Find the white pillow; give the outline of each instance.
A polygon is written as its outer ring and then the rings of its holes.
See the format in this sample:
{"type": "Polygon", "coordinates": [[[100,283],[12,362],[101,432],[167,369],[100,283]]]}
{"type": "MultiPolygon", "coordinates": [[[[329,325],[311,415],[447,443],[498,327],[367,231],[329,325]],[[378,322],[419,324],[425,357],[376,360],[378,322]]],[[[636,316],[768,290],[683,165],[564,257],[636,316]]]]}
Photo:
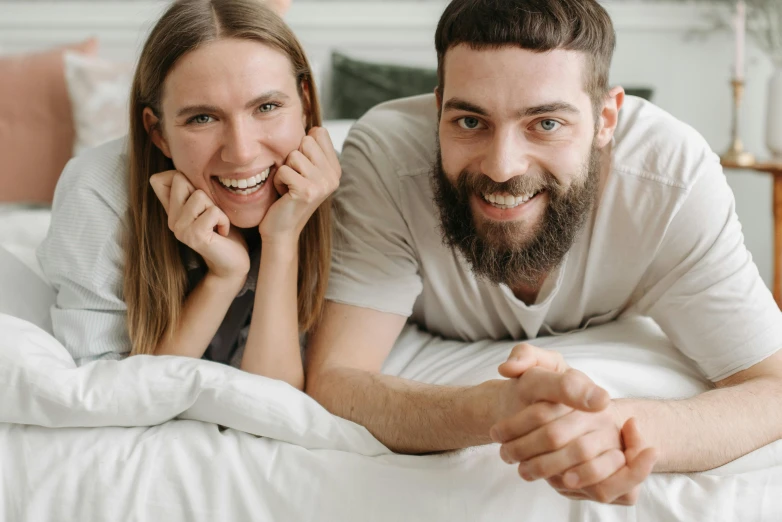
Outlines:
{"type": "Polygon", "coordinates": [[[323,123],[323,127],[328,131],[335,149],[339,154],[342,150],[345,139],[346,139],[350,129],[355,122],[355,120],[325,120],[323,123]]]}
{"type": "Polygon", "coordinates": [[[128,117],[130,92],[133,74],[133,67],[131,63],[117,62],[71,52],[64,52],[64,60],[66,84],[71,102],[76,134],[73,152],[74,156],[88,148],[94,147],[123,136],[128,133],[128,117]]]}
{"type": "Polygon", "coordinates": [[[56,295],[53,288],[38,274],[4,247],[0,245],[0,314],[6,314],[20,318],[30,322],[47,332],[52,333],[50,310],[55,303],[56,295]]]}

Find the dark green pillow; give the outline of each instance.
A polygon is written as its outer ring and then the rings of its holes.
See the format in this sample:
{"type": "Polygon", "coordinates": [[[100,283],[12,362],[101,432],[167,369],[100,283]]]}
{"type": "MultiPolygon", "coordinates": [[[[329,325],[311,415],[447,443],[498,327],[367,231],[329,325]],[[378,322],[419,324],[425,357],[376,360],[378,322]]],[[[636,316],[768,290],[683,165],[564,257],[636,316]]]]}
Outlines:
{"type": "MultiPolygon", "coordinates": [[[[328,119],[358,119],[372,107],[389,100],[433,92],[438,82],[436,70],[432,69],[367,62],[350,58],[335,51],[332,55],[332,73],[328,115],[328,119]]],[[[653,93],[652,89],[642,87],[626,89],[627,94],[638,96],[650,100],[653,93]]]]}
{"type": "Polygon", "coordinates": [[[641,87],[633,88],[635,87],[625,87],[625,94],[635,96],[651,101],[653,94],[653,89],[649,88],[641,87]]]}
{"type": "Polygon", "coordinates": [[[330,90],[328,119],[357,119],[374,106],[389,100],[433,92],[437,84],[437,70],[388,64],[371,63],[353,59],[336,52],[332,56],[332,74],[330,90]]]}

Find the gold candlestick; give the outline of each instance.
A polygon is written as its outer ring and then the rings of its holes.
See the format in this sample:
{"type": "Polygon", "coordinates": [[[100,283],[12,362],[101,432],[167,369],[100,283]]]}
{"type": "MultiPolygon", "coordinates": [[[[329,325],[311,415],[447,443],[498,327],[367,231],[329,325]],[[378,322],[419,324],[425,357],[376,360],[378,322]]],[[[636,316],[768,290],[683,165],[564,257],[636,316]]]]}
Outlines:
{"type": "Polygon", "coordinates": [[[744,167],[752,166],[755,162],[754,156],[750,153],[744,150],[744,146],[740,136],[740,125],[741,105],[744,93],[744,81],[735,78],[731,83],[733,87],[733,101],[734,99],[732,118],[732,146],[725,152],[721,158],[724,163],[732,164],[737,166],[744,167]]]}

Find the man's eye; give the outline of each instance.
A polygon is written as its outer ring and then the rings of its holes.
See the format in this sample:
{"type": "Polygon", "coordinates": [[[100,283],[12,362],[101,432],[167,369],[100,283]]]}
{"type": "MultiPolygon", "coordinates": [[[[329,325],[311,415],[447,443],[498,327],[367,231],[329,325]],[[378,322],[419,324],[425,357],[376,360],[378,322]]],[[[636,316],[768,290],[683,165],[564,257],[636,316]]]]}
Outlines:
{"type": "Polygon", "coordinates": [[[480,121],[474,117],[465,117],[458,119],[458,123],[461,128],[469,130],[473,130],[477,129],[480,125],[480,121]]]}
{"type": "Polygon", "coordinates": [[[200,114],[202,115],[197,115],[188,120],[188,123],[202,124],[206,124],[212,121],[212,117],[204,114],[200,114]]]}
{"type": "Polygon", "coordinates": [[[562,125],[558,122],[554,120],[544,120],[539,123],[539,124],[542,129],[547,132],[550,132],[556,130],[560,126],[562,125]]]}
{"type": "Polygon", "coordinates": [[[265,113],[270,112],[277,108],[278,106],[277,104],[273,103],[267,103],[260,105],[259,110],[260,112],[265,113]]]}

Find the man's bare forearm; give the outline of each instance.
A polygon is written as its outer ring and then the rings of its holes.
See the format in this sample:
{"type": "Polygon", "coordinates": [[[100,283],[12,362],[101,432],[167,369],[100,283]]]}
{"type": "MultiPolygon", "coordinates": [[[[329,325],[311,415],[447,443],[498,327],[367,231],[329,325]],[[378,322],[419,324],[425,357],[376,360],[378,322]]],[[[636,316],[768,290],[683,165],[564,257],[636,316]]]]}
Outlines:
{"type": "Polygon", "coordinates": [[[490,443],[489,430],[496,420],[494,410],[498,394],[497,387],[503,381],[490,381],[474,387],[457,387],[423,384],[395,377],[349,368],[333,368],[307,382],[307,392],[334,414],[363,425],[379,440],[391,450],[400,453],[417,454],[457,449],[490,443]]]}
{"type": "Polygon", "coordinates": [[[734,386],[716,389],[686,400],[672,401],[639,400],[631,399],[615,401],[623,418],[635,417],[639,421],[643,435],[650,444],[660,450],[660,457],[654,470],[658,472],[698,472],[718,467],[772,442],[782,438],[782,384],[779,378],[763,377],[734,386]]]}

